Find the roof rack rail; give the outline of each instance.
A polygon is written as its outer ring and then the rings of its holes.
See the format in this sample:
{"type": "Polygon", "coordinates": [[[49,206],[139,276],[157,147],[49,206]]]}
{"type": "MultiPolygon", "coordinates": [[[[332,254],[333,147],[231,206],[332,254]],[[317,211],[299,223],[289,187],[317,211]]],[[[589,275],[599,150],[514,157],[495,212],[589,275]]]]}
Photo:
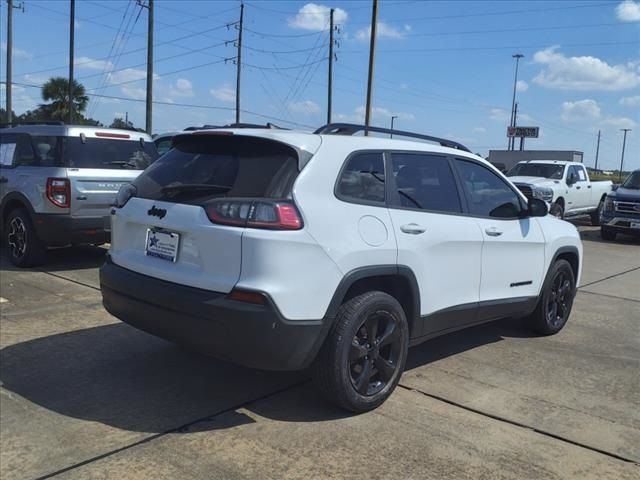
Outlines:
{"type": "Polygon", "coordinates": [[[266,125],[257,124],[241,123],[231,123],[233,124],[221,125],[204,125],[199,127],[197,126],[191,126],[184,129],[183,131],[206,130],[211,129],[226,129],[235,128],[240,129],[240,128],[263,129],[285,129],[271,123],[267,123],[266,125]]]}
{"type": "Polygon", "coordinates": [[[331,123],[321,127],[313,133],[317,134],[346,135],[353,135],[361,131],[370,132],[383,133],[420,139],[437,143],[442,146],[456,149],[468,152],[472,152],[468,148],[460,143],[446,139],[438,137],[416,133],[393,129],[377,127],[346,123],[331,123]]]}
{"type": "Polygon", "coordinates": [[[1,123],[0,127],[18,126],[25,125],[53,125],[62,126],[66,124],[62,121],[15,121],[17,122],[1,123]]]}

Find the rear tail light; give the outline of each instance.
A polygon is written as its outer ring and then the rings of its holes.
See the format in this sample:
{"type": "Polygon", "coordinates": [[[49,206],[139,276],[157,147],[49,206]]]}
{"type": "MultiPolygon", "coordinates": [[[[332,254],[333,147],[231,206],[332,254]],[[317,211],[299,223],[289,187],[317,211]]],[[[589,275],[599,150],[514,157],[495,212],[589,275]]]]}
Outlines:
{"type": "Polygon", "coordinates": [[[281,230],[300,230],[303,225],[302,219],[296,207],[292,202],[284,201],[254,200],[248,199],[220,199],[208,203],[205,208],[208,217],[213,223],[254,228],[281,230]]]}
{"type": "Polygon", "coordinates": [[[69,179],[63,178],[47,178],[46,189],[47,199],[56,206],[63,208],[70,208],[70,183],[69,179]]]}

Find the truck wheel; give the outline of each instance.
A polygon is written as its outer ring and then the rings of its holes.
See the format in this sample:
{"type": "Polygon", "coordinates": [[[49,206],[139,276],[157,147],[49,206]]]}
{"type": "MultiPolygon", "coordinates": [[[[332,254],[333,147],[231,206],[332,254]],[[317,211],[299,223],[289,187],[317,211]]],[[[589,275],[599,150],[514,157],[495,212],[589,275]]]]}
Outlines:
{"type": "Polygon", "coordinates": [[[5,240],[10,261],[15,265],[22,268],[35,266],[43,262],[46,250],[38,238],[28,213],[25,209],[21,208],[12,211],[9,215],[4,228],[5,234],[5,240]]]}
{"type": "Polygon", "coordinates": [[[377,408],[388,398],[395,388],[404,369],[407,355],[409,335],[407,321],[402,307],[394,297],[379,291],[371,291],[353,298],[341,306],[333,328],[320,351],[314,365],[314,381],[322,394],[330,401],[345,409],[359,413],[377,408]]]}
{"type": "Polygon", "coordinates": [[[593,226],[600,226],[601,224],[601,215],[603,210],[604,204],[604,200],[601,200],[598,205],[598,208],[590,214],[591,222],[593,226]]]}
{"type": "Polygon", "coordinates": [[[602,239],[609,241],[612,241],[616,239],[617,234],[618,233],[614,231],[606,228],[605,227],[601,227],[601,235],[602,239]]]}
{"type": "Polygon", "coordinates": [[[529,318],[529,322],[532,329],[536,332],[543,335],[550,335],[558,333],[565,325],[571,312],[573,302],[576,292],[575,276],[569,262],[563,259],[559,259],[551,267],[545,279],[537,306],[533,313],[529,318]]]}
{"type": "Polygon", "coordinates": [[[562,219],[564,218],[564,207],[560,204],[556,202],[556,203],[552,204],[550,208],[549,213],[553,216],[557,218],[562,219]]]}

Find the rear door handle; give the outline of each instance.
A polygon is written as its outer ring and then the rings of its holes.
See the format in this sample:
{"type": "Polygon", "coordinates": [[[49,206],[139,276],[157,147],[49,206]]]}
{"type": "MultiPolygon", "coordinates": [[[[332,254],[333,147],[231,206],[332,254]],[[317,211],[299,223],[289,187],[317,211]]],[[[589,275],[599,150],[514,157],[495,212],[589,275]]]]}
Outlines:
{"type": "Polygon", "coordinates": [[[401,226],[400,229],[402,232],[415,235],[424,233],[426,230],[425,228],[419,225],[414,223],[409,223],[411,224],[406,224],[401,226]]]}
{"type": "Polygon", "coordinates": [[[485,233],[489,236],[496,237],[501,236],[503,232],[498,230],[494,227],[489,228],[485,229],[485,233]]]}
{"type": "Polygon", "coordinates": [[[582,188],[580,186],[576,186],[577,191],[578,190],[582,188]]]}
{"type": "Polygon", "coordinates": [[[589,189],[590,189],[593,187],[590,185],[586,187],[589,189]]]}

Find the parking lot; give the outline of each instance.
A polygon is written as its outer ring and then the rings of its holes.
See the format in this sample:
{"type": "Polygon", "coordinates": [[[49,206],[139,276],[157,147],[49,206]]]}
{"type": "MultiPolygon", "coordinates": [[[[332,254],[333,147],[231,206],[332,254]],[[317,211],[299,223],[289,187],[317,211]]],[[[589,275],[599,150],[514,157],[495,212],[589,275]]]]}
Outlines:
{"type": "Polygon", "coordinates": [[[400,387],[382,407],[370,413],[353,417],[321,400],[305,374],[253,371],[189,352],[121,323],[102,310],[97,271],[104,258],[105,249],[89,247],[51,251],[47,265],[35,271],[16,270],[3,258],[0,279],[1,313],[1,474],[2,479],[71,478],[408,478],[416,479],[549,478],[638,479],[640,469],[640,241],[629,239],[603,243],[594,227],[580,226],[585,248],[584,272],[570,321],[561,333],[552,337],[534,337],[517,321],[502,321],[448,335],[413,348],[400,387]]]}

